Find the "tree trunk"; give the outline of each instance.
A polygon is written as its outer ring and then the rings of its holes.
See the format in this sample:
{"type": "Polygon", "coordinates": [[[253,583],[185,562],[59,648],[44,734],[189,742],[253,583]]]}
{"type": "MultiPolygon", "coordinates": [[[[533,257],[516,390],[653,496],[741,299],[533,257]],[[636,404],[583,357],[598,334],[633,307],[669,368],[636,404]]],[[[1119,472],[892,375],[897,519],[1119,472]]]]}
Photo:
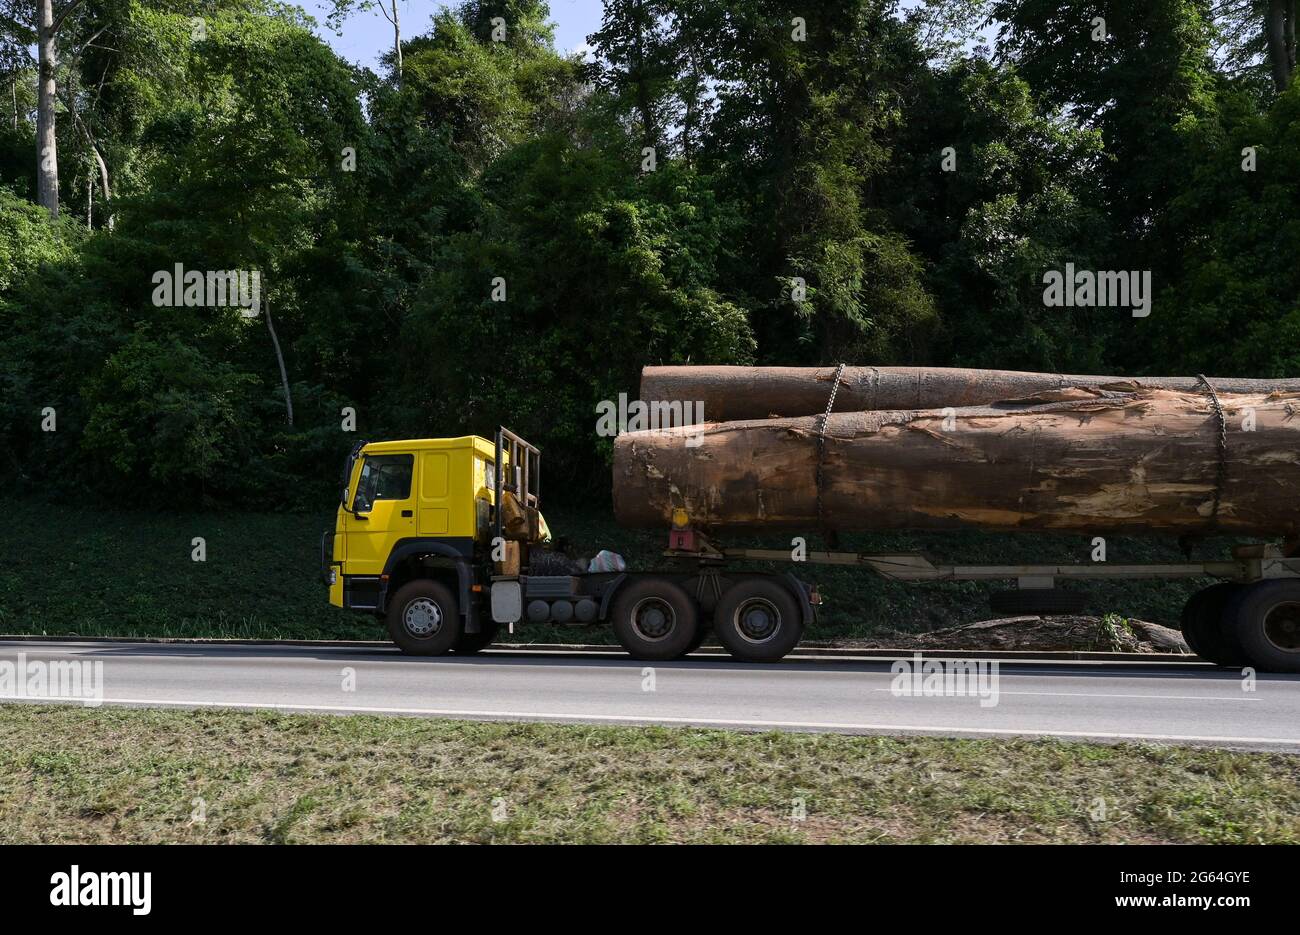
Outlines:
{"type": "Polygon", "coordinates": [[[110,232],[115,228],[115,218],[110,203],[111,196],[108,167],[99,149],[97,144],[92,144],[92,151],[98,165],[106,214],[106,227],[110,232]]]}
{"type": "Polygon", "coordinates": [[[633,17],[636,30],[633,42],[633,53],[635,60],[633,67],[636,107],[641,119],[643,147],[652,148],[658,146],[658,129],[654,114],[647,70],[644,40],[646,26],[644,9],[640,0],[635,0],[633,7],[633,17]]]}
{"type": "Polygon", "coordinates": [[[1219,491],[1220,428],[1210,400],[1204,394],[1142,389],[1112,396],[1078,390],[1070,400],[1028,400],[1009,408],[842,413],[831,416],[826,427],[820,510],[818,494],[820,417],[736,422],[620,435],[614,445],[613,493],[616,518],[624,526],[668,528],[673,508],[685,508],[694,523],[703,527],[780,528],[811,536],[823,530],[929,529],[1052,530],[1099,534],[1110,532],[1225,533],[1249,535],[1295,535],[1300,526],[1300,393],[1220,395],[1227,424],[1224,481],[1219,491]]]}
{"type": "Polygon", "coordinates": [[[394,28],[394,49],[398,88],[402,88],[403,59],[401,45],[400,16],[396,0],[391,0],[392,17],[391,22],[394,28]]]}
{"type": "Polygon", "coordinates": [[[287,371],[278,338],[274,328],[270,311],[269,295],[263,303],[263,310],[277,360],[285,399],[288,425],[292,426],[294,421],[290,386],[287,375],[287,371]]]}
{"type": "Polygon", "coordinates": [[[114,228],[115,217],[110,206],[111,197],[109,171],[96,139],[82,123],[82,128],[97,166],[106,214],[105,226],[111,232],[114,228]]]}
{"type": "MultiPolygon", "coordinates": [[[[1083,387],[1122,392],[1142,387],[1197,391],[1197,377],[1129,377],[1094,375],[1078,375],[950,368],[896,367],[845,367],[835,401],[835,411],[918,409],[988,405],[1052,391],[1083,387]]],[[[644,367],[639,395],[643,401],[703,402],[703,418],[711,422],[820,415],[826,409],[836,368],[701,366],[644,367]]],[[[1266,393],[1274,389],[1300,393],[1300,379],[1278,380],[1210,377],[1212,385],[1221,393],[1266,393]]]]}
{"type": "Polygon", "coordinates": [[[70,95],[65,98],[65,105],[75,124],[81,133],[87,144],[96,163],[106,212],[107,212],[105,226],[110,231],[114,230],[115,218],[110,206],[111,194],[109,170],[96,138],[87,125],[81,118],[70,95]]]}
{"type": "Polygon", "coordinates": [[[1300,10],[1300,4],[1295,0],[1289,0],[1287,23],[1285,33],[1285,42],[1290,76],[1294,76],[1297,63],[1297,52],[1296,23],[1297,15],[1300,10]]]}
{"type": "Polygon", "coordinates": [[[38,100],[37,123],[37,161],[38,203],[48,211],[51,217],[59,217],[59,199],[55,116],[57,52],[53,0],[38,0],[38,100]]]}
{"type": "Polygon", "coordinates": [[[1276,90],[1281,94],[1288,88],[1294,67],[1294,58],[1295,26],[1294,21],[1295,5],[1293,0],[1269,0],[1266,16],[1265,35],[1270,67],[1276,90]]]}

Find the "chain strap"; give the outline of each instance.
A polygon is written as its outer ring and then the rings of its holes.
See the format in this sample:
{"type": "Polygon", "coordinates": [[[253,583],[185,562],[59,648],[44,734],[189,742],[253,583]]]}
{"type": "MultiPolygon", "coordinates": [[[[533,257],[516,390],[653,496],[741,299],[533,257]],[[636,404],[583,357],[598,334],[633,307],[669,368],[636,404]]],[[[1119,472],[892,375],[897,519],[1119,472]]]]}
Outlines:
{"type": "Polygon", "coordinates": [[[832,412],[840,383],[846,364],[840,363],[836,371],[832,387],[825,410],[821,417],[818,436],[818,460],[816,478],[817,511],[818,521],[824,536],[827,532],[824,513],[823,498],[825,450],[827,423],[832,412]]]}
{"type": "Polygon", "coordinates": [[[1227,421],[1218,395],[1208,378],[1203,374],[1198,374],[1198,381],[1204,385],[1217,419],[1219,428],[1218,445],[1218,459],[1214,494],[1210,519],[1212,524],[1216,523],[1227,473],[1227,421]]]}

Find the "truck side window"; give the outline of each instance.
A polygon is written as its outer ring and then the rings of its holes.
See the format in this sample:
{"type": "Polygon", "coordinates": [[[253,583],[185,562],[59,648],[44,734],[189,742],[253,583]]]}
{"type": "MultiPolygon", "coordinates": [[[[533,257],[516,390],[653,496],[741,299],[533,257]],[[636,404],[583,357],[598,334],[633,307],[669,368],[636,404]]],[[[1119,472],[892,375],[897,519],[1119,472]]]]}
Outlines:
{"type": "Polygon", "coordinates": [[[363,465],[353,509],[362,512],[369,510],[376,500],[406,500],[410,495],[414,458],[412,454],[367,456],[363,465]]]}

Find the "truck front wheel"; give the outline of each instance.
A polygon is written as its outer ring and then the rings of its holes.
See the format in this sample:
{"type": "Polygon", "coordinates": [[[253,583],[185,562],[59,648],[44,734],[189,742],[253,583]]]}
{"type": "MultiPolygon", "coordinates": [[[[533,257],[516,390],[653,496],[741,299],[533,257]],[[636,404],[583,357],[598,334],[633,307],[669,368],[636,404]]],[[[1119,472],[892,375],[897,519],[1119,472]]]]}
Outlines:
{"type": "Polygon", "coordinates": [[[798,605],[788,590],[776,581],[765,579],[752,579],[739,582],[723,593],[714,611],[714,632],[733,657],[748,662],[772,662],[782,658],[794,648],[802,636],[803,624],[798,605]]]}
{"type": "Polygon", "coordinates": [[[462,632],[452,648],[456,655],[473,655],[481,651],[494,641],[499,629],[499,624],[494,621],[488,621],[480,620],[480,631],[474,634],[462,632]]]}
{"type": "Polygon", "coordinates": [[[389,603],[387,614],[387,626],[391,638],[405,653],[413,655],[441,655],[449,651],[461,635],[462,626],[455,596],[444,584],[428,579],[418,579],[403,585],[389,603]]]}
{"type": "Polygon", "coordinates": [[[620,643],[629,654],[638,659],[664,661],[677,658],[689,650],[699,631],[699,611],[694,601],[682,587],[670,580],[662,578],[645,578],[632,581],[621,588],[616,597],[612,609],[613,629],[620,643]]]}

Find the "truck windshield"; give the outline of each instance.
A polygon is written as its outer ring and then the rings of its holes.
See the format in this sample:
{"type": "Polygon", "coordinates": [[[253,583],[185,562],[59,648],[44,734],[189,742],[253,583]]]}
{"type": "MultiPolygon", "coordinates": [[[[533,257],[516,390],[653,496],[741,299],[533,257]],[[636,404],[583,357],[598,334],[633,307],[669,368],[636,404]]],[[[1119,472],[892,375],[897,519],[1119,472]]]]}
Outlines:
{"type": "Polygon", "coordinates": [[[353,508],[355,512],[366,512],[379,500],[404,500],[409,497],[413,470],[413,454],[397,455],[377,455],[367,456],[363,463],[353,508]]]}

